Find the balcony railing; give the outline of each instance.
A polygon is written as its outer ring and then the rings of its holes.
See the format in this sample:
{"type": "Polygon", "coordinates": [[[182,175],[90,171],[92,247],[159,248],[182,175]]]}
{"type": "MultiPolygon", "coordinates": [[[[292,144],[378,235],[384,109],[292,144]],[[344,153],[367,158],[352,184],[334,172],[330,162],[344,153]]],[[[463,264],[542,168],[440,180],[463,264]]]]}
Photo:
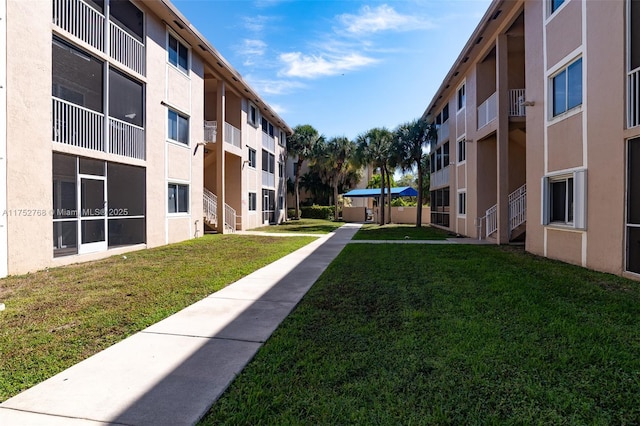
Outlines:
{"type": "Polygon", "coordinates": [[[137,40],[113,22],[110,22],[110,54],[114,59],[138,73],[144,76],[145,72],[145,48],[144,44],[137,40]]]}
{"type": "Polygon", "coordinates": [[[448,120],[443,123],[439,125],[437,132],[438,136],[437,143],[439,143],[448,139],[450,134],[449,127],[449,122],[448,120]]]}
{"type": "Polygon", "coordinates": [[[514,117],[524,117],[526,114],[526,107],[523,105],[525,101],[525,89],[510,89],[509,92],[509,116],[514,117]]]}
{"type": "Polygon", "coordinates": [[[109,118],[109,127],[110,137],[109,152],[115,154],[145,160],[145,133],[144,128],[110,117],[109,118]]]}
{"type": "Polygon", "coordinates": [[[104,15],[81,0],[54,0],[53,5],[53,23],[100,51],[104,51],[104,23],[105,19],[104,15]]]}
{"type": "Polygon", "coordinates": [[[225,215],[224,226],[227,231],[234,233],[237,228],[237,215],[236,210],[232,208],[232,207],[225,203],[224,205],[225,215]]]}
{"type": "Polygon", "coordinates": [[[448,185],[449,183],[449,171],[450,167],[447,166],[431,174],[431,184],[430,182],[431,187],[435,188],[448,185]]]}
{"type": "Polygon", "coordinates": [[[108,22],[109,40],[109,45],[105,45],[105,25],[107,18],[101,13],[83,0],[53,0],[53,23],[98,50],[110,55],[112,58],[140,74],[145,75],[145,45],[136,39],[112,21],[108,22]]]}
{"type": "Polygon", "coordinates": [[[241,148],[241,131],[235,127],[230,124],[225,122],[224,124],[225,126],[224,139],[225,142],[237,147],[237,148],[241,148]]]}
{"type": "Polygon", "coordinates": [[[265,186],[271,187],[275,187],[275,174],[267,172],[268,171],[262,171],[262,185],[265,186]]]}
{"type": "Polygon", "coordinates": [[[636,69],[628,73],[627,84],[627,127],[630,128],[640,125],[640,68],[636,68],[636,69]]]}
{"type": "Polygon", "coordinates": [[[207,142],[216,142],[217,134],[217,121],[204,121],[204,141],[207,142]]]}
{"type": "Polygon", "coordinates": [[[108,129],[109,137],[105,137],[105,115],[57,98],[53,97],[53,124],[52,141],[56,142],[97,151],[107,152],[132,158],[145,160],[145,133],[144,128],[110,117],[108,129]]]}
{"type": "Polygon", "coordinates": [[[496,119],[497,115],[497,92],[495,92],[479,106],[477,110],[478,112],[478,129],[480,129],[496,119]]]}
{"type": "Polygon", "coordinates": [[[497,231],[498,226],[497,213],[497,204],[486,210],[486,236],[488,237],[497,231]]]}
{"type": "Polygon", "coordinates": [[[203,188],[203,215],[206,223],[212,226],[217,227],[218,220],[217,219],[217,196],[207,189],[208,188],[203,188]]]}
{"type": "Polygon", "coordinates": [[[262,132],[262,147],[270,151],[275,152],[275,139],[271,136],[266,133],[262,132]]]}
{"type": "Polygon", "coordinates": [[[509,230],[512,231],[520,225],[526,221],[526,183],[509,195],[508,199],[509,205],[509,222],[510,226],[509,230]]]}
{"type": "Polygon", "coordinates": [[[56,142],[99,151],[105,151],[104,134],[104,114],[93,111],[57,98],[53,98],[53,133],[52,140],[56,142]]]}

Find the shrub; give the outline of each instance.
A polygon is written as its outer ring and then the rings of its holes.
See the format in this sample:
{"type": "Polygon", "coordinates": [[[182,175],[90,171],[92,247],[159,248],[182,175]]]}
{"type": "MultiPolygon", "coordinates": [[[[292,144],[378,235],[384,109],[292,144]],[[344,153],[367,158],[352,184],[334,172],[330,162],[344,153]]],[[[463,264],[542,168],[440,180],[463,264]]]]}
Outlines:
{"type": "Polygon", "coordinates": [[[295,208],[290,208],[288,209],[287,210],[287,216],[289,219],[294,218],[295,218],[295,208]]]}
{"type": "Polygon", "coordinates": [[[311,206],[307,206],[301,207],[301,217],[308,219],[333,219],[334,215],[334,206],[323,206],[313,205],[311,206]]]}

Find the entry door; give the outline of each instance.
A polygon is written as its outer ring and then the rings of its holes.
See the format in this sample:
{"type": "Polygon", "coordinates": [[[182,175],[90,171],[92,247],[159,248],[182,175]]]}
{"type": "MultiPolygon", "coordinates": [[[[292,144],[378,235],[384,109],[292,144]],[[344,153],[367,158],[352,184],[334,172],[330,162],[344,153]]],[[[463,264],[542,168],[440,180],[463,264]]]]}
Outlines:
{"type": "Polygon", "coordinates": [[[80,211],[79,232],[79,253],[82,254],[106,250],[107,246],[106,207],[107,209],[106,196],[106,178],[97,176],[80,175],[78,184],[79,186],[78,191],[80,211]]]}

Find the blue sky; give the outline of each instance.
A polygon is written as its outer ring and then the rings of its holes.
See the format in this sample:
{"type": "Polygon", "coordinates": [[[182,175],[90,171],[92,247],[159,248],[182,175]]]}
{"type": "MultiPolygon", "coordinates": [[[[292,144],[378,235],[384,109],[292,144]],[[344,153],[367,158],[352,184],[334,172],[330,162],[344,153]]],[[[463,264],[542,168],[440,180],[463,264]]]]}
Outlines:
{"type": "Polygon", "coordinates": [[[244,78],[281,116],[292,127],[301,124],[310,124],[327,137],[342,136],[352,138],[374,127],[394,128],[421,115],[488,6],[491,0],[412,0],[380,2],[351,0],[333,1],[271,0],[239,1],[195,0],[172,0],[186,17],[241,74],[244,78]]]}

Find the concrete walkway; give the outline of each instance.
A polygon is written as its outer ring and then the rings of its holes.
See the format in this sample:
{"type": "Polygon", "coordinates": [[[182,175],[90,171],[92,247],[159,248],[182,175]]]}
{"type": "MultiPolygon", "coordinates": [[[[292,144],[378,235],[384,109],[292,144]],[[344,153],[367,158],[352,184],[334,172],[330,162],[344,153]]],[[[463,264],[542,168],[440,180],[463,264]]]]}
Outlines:
{"type": "Polygon", "coordinates": [[[335,231],[257,271],[166,319],[128,338],[0,404],[0,425],[97,425],[106,424],[129,425],[192,425],[203,416],[278,326],[294,308],[329,264],[339,253],[361,226],[356,224],[346,224],[335,231]]]}

